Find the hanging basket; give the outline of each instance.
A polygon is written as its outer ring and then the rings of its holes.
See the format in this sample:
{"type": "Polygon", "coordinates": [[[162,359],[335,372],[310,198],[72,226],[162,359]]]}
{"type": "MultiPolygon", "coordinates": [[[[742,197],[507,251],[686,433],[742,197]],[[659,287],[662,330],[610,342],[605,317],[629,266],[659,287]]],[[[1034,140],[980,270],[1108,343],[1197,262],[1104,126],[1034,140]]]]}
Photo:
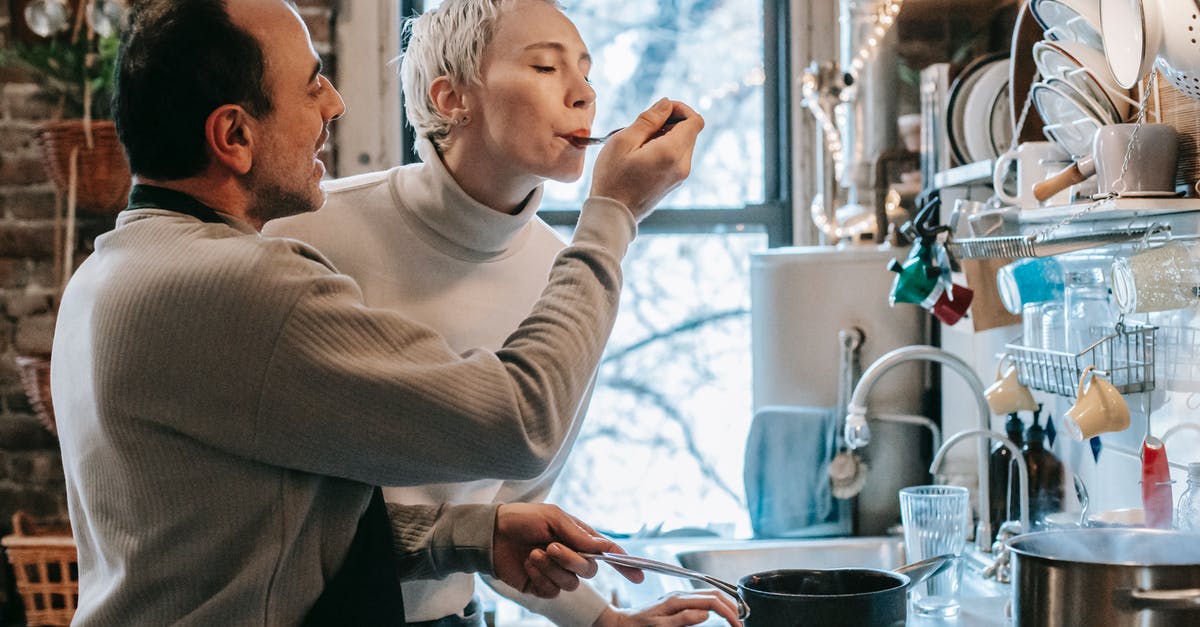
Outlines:
{"type": "Polygon", "coordinates": [[[45,428],[57,435],[56,425],[51,395],[50,380],[50,360],[48,356],[19,356],[15,358],[20,374],[22,385],[39,419],[45,428]]]}
{"type": "Polygon", "coordinates": [[[48,122],[40,125],[38,135],[45,167],[56,185],[65,193],[70,193],[70,157],[73,149],[78,147],[77,205],[79,209],[102,215],[114,215],[126,206],[131,185],[131,174],[129,165],[117,136],[114,123],[106,120],[91,120],[92,148],[88,148],[83,119],[48,122]]]}

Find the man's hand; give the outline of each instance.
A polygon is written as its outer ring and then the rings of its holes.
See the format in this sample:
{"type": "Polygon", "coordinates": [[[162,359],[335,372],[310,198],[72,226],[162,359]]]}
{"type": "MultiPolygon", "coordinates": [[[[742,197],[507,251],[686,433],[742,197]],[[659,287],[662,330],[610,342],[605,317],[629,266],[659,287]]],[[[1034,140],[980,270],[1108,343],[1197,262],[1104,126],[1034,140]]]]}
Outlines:
{"type": "Polygon", "coordinates": [[[591,195],[611,198],[624,204],[638,221],[647,216],[664,196],[679,185],[690,174],[693,152],[697,136],[704,126],[703,118],[687,105],[664,98],[643,113],[630,125],[610,138],[597,158],[592,180],[591,195]],[[671,117],[682,119],[663,132],[663,127],[671,117]]]}
{"type": "MultiPolygon", "coordinates": [[[[494,535],[493,564],[496,577],[519,591],[545,598],[553,598],[562,590],[575,590],[579,584],[579,577],[592,578],[598,570],[596,563],[580,556],[575,551],[625,553],[618,545],[602,537],[589,526],[553,505],[522,503],[502,504],[498,509],[494,535]]],[[[629,580],[639,584],[644,578],[643,573],[637,569],[619,568],[620,572],[629,580]]]]}
{"type": "Polygon", "coordinates": [[[674,592],[664,597],[654,604],[645,608],[624,610],[608,607],[595,622],[592,627],[678,627],[700,624],[708,619],[710,612],[715,612],[734,627],[740,627],[741,623],[737,618],[737,610],[736,603],[726,595],[715,590],[706,590],[691,592],[674,592]]]}

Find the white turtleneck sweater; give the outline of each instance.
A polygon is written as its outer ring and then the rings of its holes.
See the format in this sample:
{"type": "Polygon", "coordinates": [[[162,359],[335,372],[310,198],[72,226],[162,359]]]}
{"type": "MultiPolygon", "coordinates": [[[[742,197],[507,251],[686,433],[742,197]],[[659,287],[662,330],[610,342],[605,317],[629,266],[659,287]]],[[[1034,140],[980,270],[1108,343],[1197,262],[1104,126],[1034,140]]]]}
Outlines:
{"type": "MultiPolygon", "coordinates": [[[[417,149],[424,163],[327,182],[328,199],[321,211],[270,222],[263,234],[292,237],[310,244],[325,254],[338,270],[354,278],[362,289],[366,305],[393,310],[436,329],[454,350],[498,349],[530,310],[544,289],[554,258],[564,246],[563,240],[536,215],[543,189],[537,188],[516,216],[500,213],[471,198],[451,177],[431,143],[422,139],[417,149]]],[[[571,425],[566,440],[547,470],[537,480],[520,482],[485,479],[471,482],[384,488],[388,502],[407,504],[461,504],[543,500],[560,472],[579,430],[588,400],[585,396],[571,425]]],[[[403,587],[408,621],[424,621],[460,613],[474,594],[474,575],[456,573],[444,579],[407,582],[403,587]]],[[[586,584],[551,601],[522,594],[498,582],[488,580],[497,591],[563,626],[590,627],[606,606],[605,600],[586,584]]]]}

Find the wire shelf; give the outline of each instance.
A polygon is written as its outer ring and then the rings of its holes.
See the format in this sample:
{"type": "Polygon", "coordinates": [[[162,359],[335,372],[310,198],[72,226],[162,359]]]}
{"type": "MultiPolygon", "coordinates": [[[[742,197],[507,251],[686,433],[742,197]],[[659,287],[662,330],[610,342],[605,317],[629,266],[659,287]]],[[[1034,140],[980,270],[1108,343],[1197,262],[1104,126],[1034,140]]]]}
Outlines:
{"type": "Polygon", "coordinates": [[[1156,331],[1158,327],[1139,323],[1119,322],[1112,333],[1077,354],[1027,347],[1016,340],[1005,346],[1018,370],[1018,379],[1029,388],[1072,398],[1076,396],[1078,384],[1084,369],[1091,365],[1123,394],[1150,391],[1155,388],[1155,370],[1154,366],[1156,331]]]}

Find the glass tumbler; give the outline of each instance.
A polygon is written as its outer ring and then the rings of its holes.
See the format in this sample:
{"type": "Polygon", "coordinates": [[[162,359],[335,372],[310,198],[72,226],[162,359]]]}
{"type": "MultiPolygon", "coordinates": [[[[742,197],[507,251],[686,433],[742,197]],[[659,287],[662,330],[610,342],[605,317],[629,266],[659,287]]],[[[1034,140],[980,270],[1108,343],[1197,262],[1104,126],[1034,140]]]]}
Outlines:
{"type": "MultiPolygon", "coordinates": [[[[968,489],[960,486],[938,485],[928,485],[903,488],[899,492],[906,556],[909,563],[945,554],[960,556],[965,547],[971,520],[968,489]]],[[[955,560],[953,566],[909,590],[914,612],[919,616],[934,617],[951,617],[959,613],[959,590],[961,583],[961,560],[955,560]]]]}

